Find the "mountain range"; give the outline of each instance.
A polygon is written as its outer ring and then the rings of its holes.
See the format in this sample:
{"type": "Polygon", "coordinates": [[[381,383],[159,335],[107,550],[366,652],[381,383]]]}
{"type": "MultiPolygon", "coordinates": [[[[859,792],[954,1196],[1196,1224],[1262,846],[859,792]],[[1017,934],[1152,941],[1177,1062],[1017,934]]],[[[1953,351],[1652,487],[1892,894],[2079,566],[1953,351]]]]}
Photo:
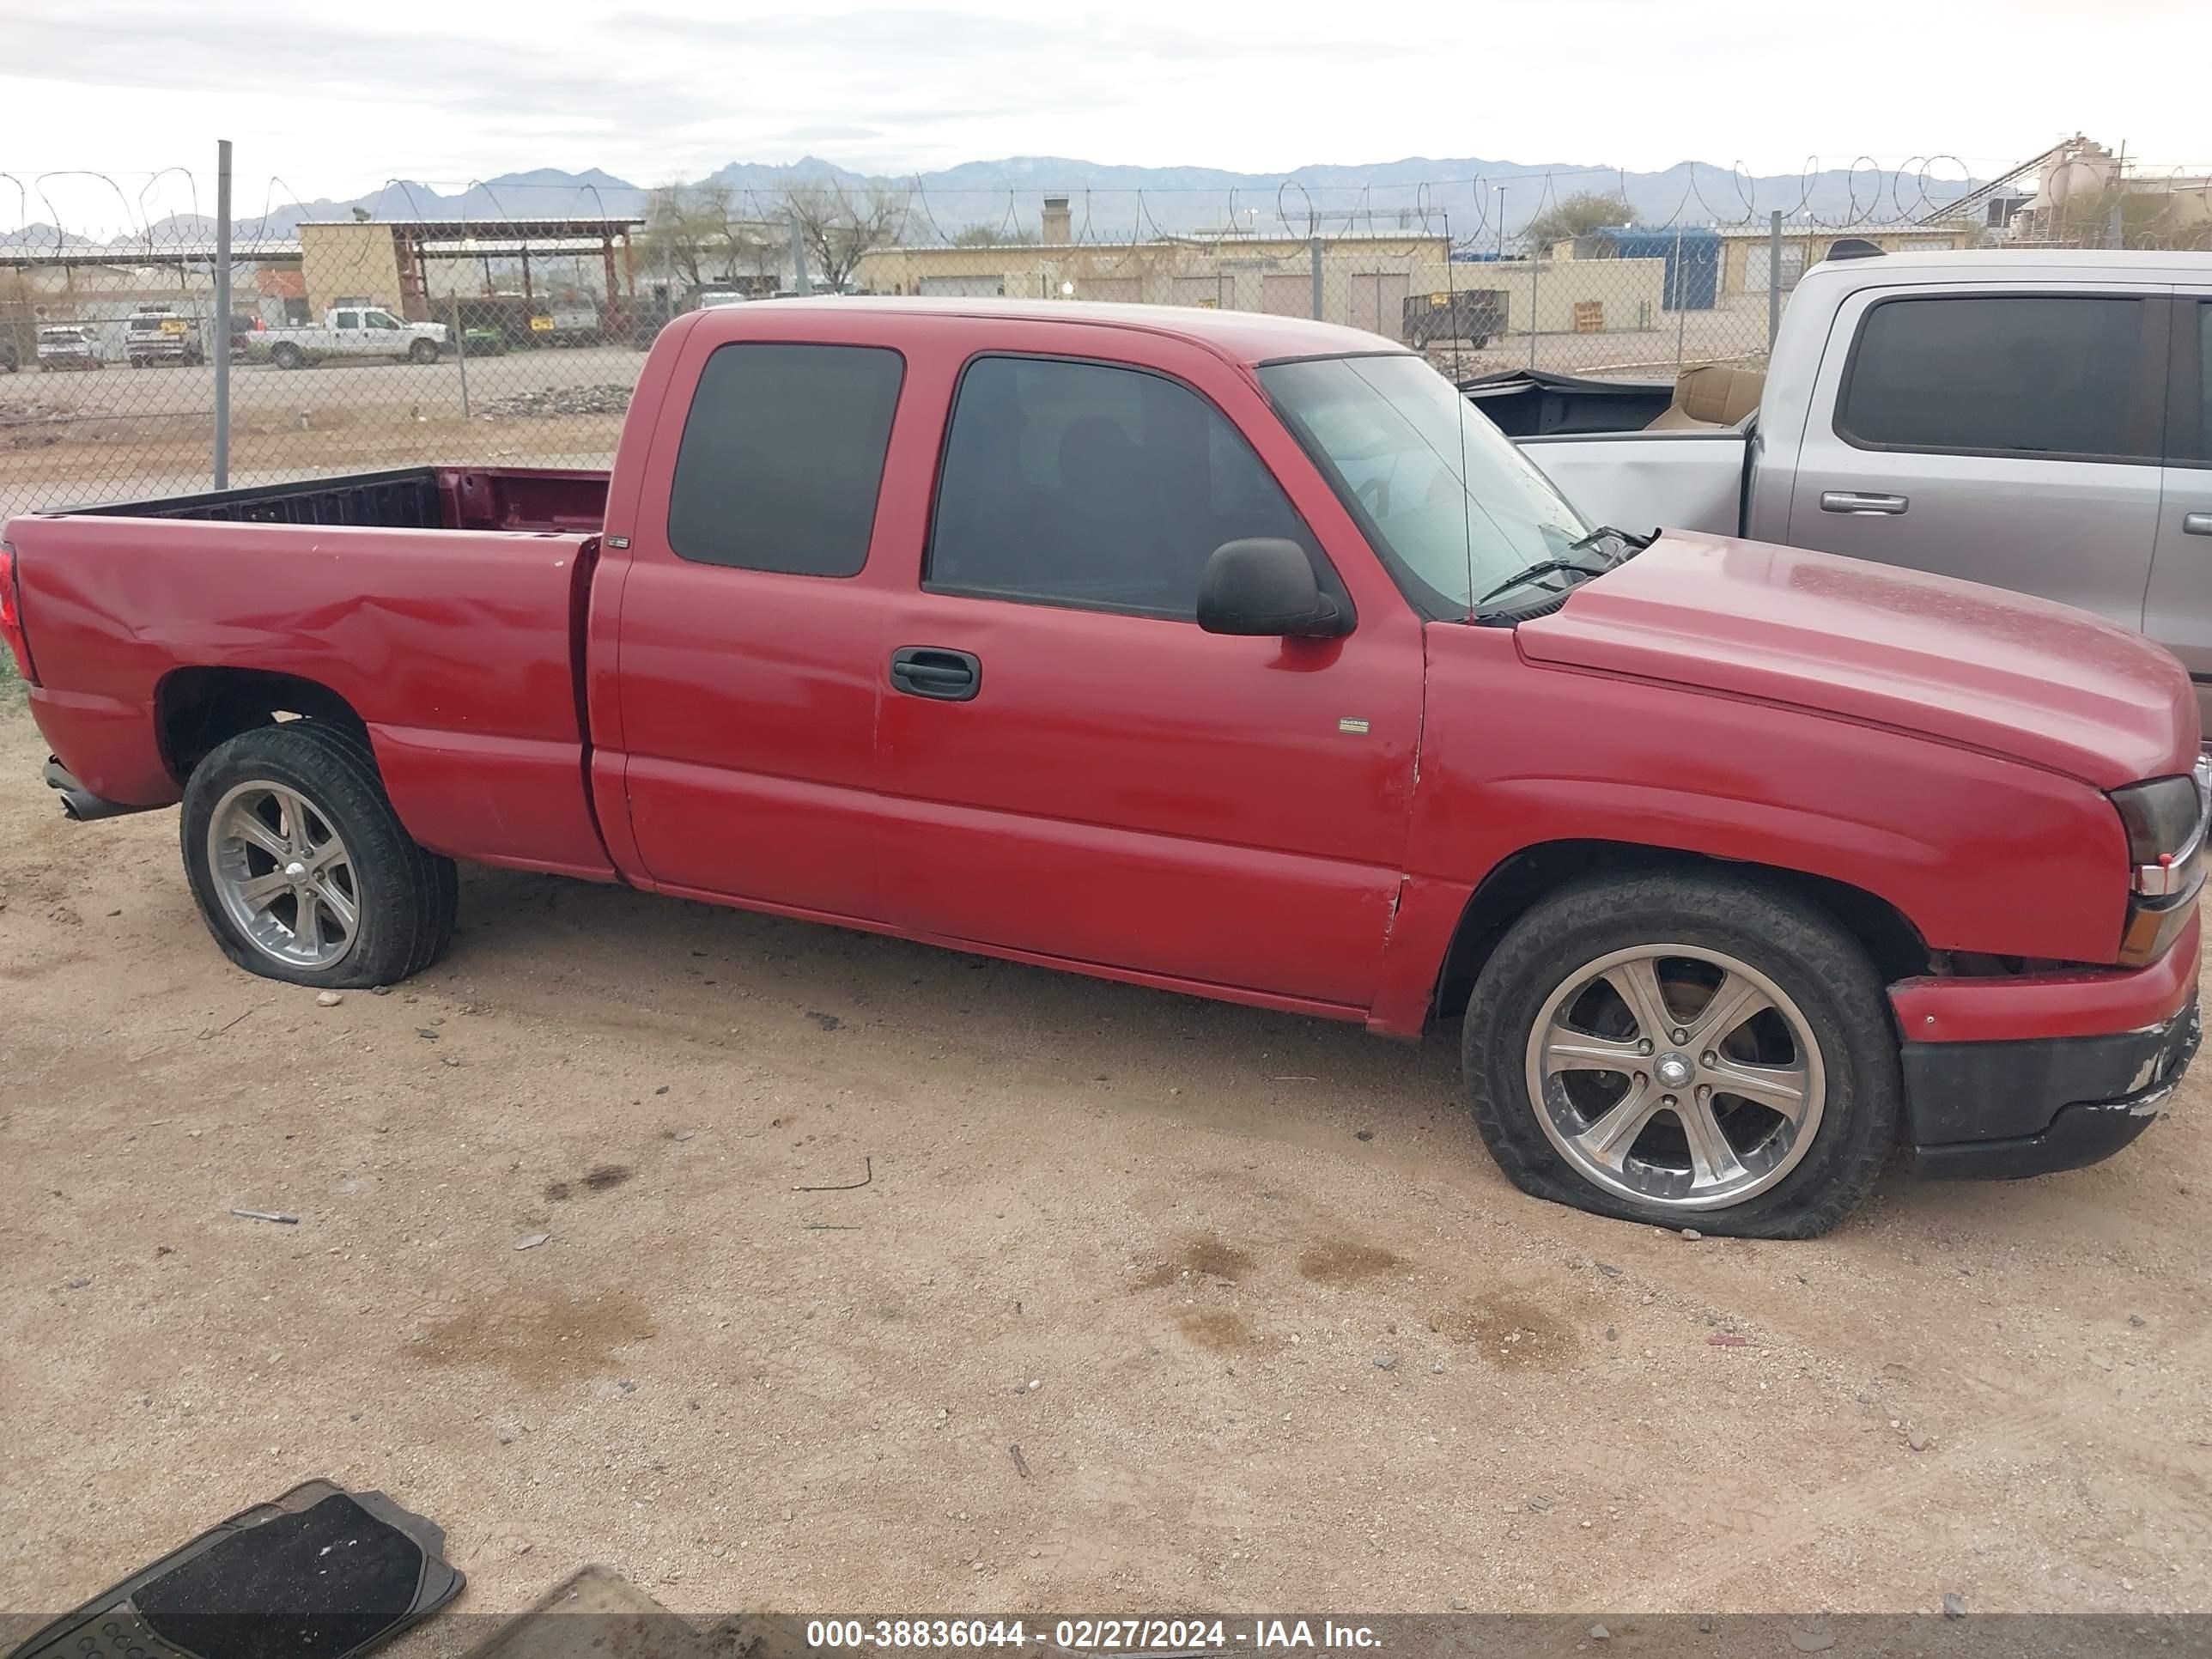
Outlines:
{"type": "MultiPolygon", "coordinates": [[[[1191,167],[1140,167],[1054,157],[1012,157],[898,177],[861,173],[811,156],[790,164],[732,162],[698,182],[731,189],[742,211],[769,214],[781,193],[798,184],[831,183],[851,191],[889,191],[908,201],[908,241],[940,240],[978,225],[1011,234],[1036,233],[1045,194],[1070,196],[1077,240],[1123,240],[1139,234],[1218,232],[1229,228],[1300,234],[1424,228],[1484,240],[1503,230],[1509,238],[1559,198],[1585,191],[1625,198],[1638,223],[1661,227],[1762,221],[1772,209],[1829,223],[1912,219],[1974,189],[1975,180],[1932,179],[1913,172],[1868,168],[1752,177],[1695,161],[1655,172],[1465,158],[1410,158],[1382,163],[1309,166],[1279,174],[1191,167]]],[[[378,221],[642,216],[649,191],[596,168],[577,173],[542,167],[483,180],[451,195],[419,183],[395,180],[361,198],[284,204],[235,226],[237,237],[288,236],[301,221],[347,219],[360,210],[378,221]]],[[[201,238],[212,222],[181,214],[149,227],[155,242],[201,238]]],[[[0,235],[0,245],[87,241],[43,225],[0,235]]]]}

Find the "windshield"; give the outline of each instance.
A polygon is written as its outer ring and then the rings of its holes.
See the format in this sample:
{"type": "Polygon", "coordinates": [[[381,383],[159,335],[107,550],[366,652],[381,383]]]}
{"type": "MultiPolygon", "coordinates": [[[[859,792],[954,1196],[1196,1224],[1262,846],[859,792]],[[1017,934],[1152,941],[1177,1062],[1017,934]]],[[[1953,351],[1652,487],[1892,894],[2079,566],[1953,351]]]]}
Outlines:
{"type": "Polygon", "coordinates": [[[1591,528],[1531,462],[1427,362],[1410,354],[1302,361],[1263,366],[1258,373],[1268,394],[1419,608],[1435,617],[1464,617],[1481,594],[1538,561],[1566,557],[1591,528]]]}

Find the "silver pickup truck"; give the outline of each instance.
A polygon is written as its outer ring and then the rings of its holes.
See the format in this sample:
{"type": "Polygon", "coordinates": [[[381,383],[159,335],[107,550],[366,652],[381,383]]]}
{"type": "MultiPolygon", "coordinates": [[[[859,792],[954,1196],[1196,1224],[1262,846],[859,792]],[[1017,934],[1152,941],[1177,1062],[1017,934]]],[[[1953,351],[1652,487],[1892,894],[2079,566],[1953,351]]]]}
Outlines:
{"type": "Polygon", "coordinates": [[[1525,437],[1523,448],[1592,520],[1634,530],[1662,526],[1791,544],[1968,578],[2086,608],[2142,632],[2172,651],[2193,677],[2208,726],[2212,726],[2212,254],[1994,250],[1875,256],[1821,264],[1804,276],[1785,308],[1767,374],[1717,367],[1686,373],[1668,412],[1639,432],[1525,437]]]}

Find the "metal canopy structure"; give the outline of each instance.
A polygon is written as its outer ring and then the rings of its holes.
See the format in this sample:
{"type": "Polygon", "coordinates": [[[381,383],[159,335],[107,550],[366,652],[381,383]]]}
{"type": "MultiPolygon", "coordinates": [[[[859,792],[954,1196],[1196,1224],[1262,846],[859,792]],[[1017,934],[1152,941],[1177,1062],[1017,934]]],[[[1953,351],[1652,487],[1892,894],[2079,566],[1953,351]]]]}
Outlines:
{"type": "MultiPolygon", "coordinates": [[[[519,259],[524,298],[535,299],[532,256],[599,255],[603,264],[605,297],[610,306],[625,305],[635,296],[632,237],[646,222],[641,217],[523,219],[452,219],[368,222],[392,232],[398,257],[403,295],[410,315],[428,304],[428,289],[425,269],[430,260],[519,259]],[[622,250],[619,270],[617,259],[617,243],[622,250]]],[[[359,221],[309,221],[300,226],[302,232],[319,225],[359,226],[359,221]]]]}
{"type": "MultiPolygon", "coordinates": [[[[0,244],[0,266],[30,268],[154,267],[193,269],[211,266],[218,253],[214,239],[150,245],[137,243],[45,246],[20,243],[0,244]]],[[[302,257],[300,245],[295,240],[251,239],[234,241],[229,250],[233,263],[298,264],[302,257]]]]}

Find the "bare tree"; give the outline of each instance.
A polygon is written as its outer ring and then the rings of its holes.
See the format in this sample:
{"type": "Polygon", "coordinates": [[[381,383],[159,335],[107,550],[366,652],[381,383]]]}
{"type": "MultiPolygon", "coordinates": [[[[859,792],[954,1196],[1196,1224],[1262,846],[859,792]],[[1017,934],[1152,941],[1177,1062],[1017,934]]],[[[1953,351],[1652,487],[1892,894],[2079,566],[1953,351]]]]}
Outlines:
{"type": "Polygon", "coordinates": [[[1554,242],[1571,240],[1600,229],[1625,226],[1632,222],[1633,210],[1626,199],[1619,196],[1583,191],[1565,197],[1529,222],[1524,233],[1531,246],[1540,249],[1554,242]]]}
{"type": "Polygon", "coordinates": [[[793,184],[781,196],[781,210],[796,227],[814,275],[830,288],[843,288],[865,255],[877,248],[896,243],[904,228],[909,206],[903,194],[872,187],[859,196],[833,180],[793,184]]]}
{"type": "Polygon", "coordinates": [[[670,184],[653,189],[647,199],[645,226],[638,237],[640,251],[648,264],[671,270],[693,289],[738,282],[741,270],[748,272],[750,286],[773,288],[774,275],[781,264],[782,246],[774,226],[738,215],[732,191],[722,185],[670,184]]]}

